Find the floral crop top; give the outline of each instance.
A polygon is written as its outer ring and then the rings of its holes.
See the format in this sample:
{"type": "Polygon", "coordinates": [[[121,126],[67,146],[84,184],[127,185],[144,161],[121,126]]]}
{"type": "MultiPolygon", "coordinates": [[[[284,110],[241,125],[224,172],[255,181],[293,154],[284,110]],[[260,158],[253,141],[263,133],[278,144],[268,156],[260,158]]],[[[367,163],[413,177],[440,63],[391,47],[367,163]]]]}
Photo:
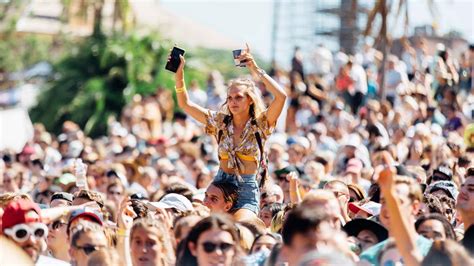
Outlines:
{"type": "Polygon", "coordinates": [[[274,129],[274,125],[269,125],[267,119],[267,111],[261,113],[259,117],[255,119],[256,125],[252,125],[251,119],[248,120],[244,128],[240,137],[240,143],[234,143],[233,134],[234,130],[232,121],[226,126],[224,120],[227,115],[221,112],[209,111],[206,118],[207,121],[205,130],[207,134],[213,135],[218,139],[219,131],[222,130],[222,134],[220,140],[218,150],[219,158],[221,159],[228,160],[228,167],[237,170],[238,173],[242,173],[243,167],[243,161],[254,161],[258,163],[260,150],[255,136],[255,132],[259,132],[262,140],[262,145],[265,146],[265,142],[274,129]]]}

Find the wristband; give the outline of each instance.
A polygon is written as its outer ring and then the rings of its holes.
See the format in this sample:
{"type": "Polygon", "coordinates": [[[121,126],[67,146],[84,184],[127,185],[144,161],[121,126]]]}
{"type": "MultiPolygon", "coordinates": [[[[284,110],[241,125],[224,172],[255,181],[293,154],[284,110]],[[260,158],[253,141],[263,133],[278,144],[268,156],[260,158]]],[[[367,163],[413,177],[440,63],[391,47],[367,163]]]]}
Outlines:
{"type": "Polygon", "coordinates": [[[183,87],[174,89],[176,90],[176,93],[182,93],[186,91],[186,87],[184,84],[183,87]]]}
{"type": "Polygon", "coordinates": [[[122,228],[118,228],[117,232],[117,236],[124,237],[128,237],[129,235],[128,231],[127,230],[122,228]]]}
{"type": "Polygon", "coordinates": [[[257,71],[260,78],[261,78],[265,75],[268,73],[264,72],[266,71],[260,68],[258,68],[257,71]]]}

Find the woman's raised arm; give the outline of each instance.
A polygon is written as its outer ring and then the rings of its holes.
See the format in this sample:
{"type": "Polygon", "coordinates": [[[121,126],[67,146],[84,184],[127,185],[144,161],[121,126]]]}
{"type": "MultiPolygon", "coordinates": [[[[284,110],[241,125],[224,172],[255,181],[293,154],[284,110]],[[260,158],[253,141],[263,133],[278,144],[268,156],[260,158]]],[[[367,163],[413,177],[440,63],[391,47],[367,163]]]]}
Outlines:
{"type": "Polygon", "coordinates": [[[264,84],[266,88],[271,92],[274,98],[267,110],[267,120],[269,125],[271,126],[275,125],[276,122],[281,113],[287,97],[287,95],[283,88],[280,87],[280,85],[261,69],[257,65],[254,59],[250,53],[250,49],[247,43],[247,48],[245,52],[241,54],[239,60],[247,62],[246,64],[252,74],[259,76],[261,80],[264,84]]]}
{"type": "Polygon", "coordinates": [[[206,124],[206,118],[209,110],[190,101],[187,93],[185,84],[184,79],[184,71],[185,61],[184,57],[180,54],[180,64],[177,71],[175,75],[176,88],[176,92],[178,103],[178,105],[184,112],[203,124],[206,124]]]}

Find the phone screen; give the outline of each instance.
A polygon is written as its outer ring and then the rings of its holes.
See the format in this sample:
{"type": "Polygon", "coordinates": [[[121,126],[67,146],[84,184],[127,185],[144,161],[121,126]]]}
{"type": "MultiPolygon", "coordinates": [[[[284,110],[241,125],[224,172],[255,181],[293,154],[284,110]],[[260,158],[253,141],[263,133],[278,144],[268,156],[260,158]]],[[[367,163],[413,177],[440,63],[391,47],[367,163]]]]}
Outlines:
{"type": "Polygon", "coordinates": [[[182,49],[174,46],[171,52],[170,59],[167,63],[165,67],[165,69],[166,69],[172,72],[176,73],[180,63],[180,60],[179,56],[185,54],[185,51],[182,49]]]}

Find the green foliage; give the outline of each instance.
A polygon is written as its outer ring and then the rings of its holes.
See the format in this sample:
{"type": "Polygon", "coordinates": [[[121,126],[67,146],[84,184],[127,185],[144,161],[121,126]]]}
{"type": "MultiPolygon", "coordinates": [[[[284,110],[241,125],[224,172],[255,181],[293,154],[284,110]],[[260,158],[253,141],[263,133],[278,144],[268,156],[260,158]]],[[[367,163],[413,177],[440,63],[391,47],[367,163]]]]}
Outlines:
{"type": "Polygon", "coordinates": [[[0,69],[1,69],[7,72],[12,72],[21,70],[36,63],[49,58],[49,50],[51,47],[51,41],[38,36],[28,35],[30,36],[12,37],[7,36],[4,40],[0,41],[0,69]]]}
{"type": "MultiPolygon", "coordinates": [[[[59,133],[64,121],[71,120],[79,124],[89,136],[96,137],[106,133],[108,118],[112,115],[116,117],[120,116],[123,106],[130,102],[134,94],[148,95],[154,93],[158,87],[163,87],[174,91],[174,74],[164,69],[169,51],[172,46],[170,42],[162,40],[158,34],[140,35],[135,34],[127,35],[122,34],[110,36],[98,35],[86,39],[68,51],[67,55],[54,65],[55,73],[55,79],[48,83],[39,97],[37,106],[30,110],[30,116],[34,122],[41,122],[52,132],[59,133]]],[[[206,49],[189,49],[186,54],[186,82],[196,79],[204,89],[208,73],[215,69],[221,71],[226,79],[248,73],[247,69],[234,68],[231,52],[227,51],[206,49]]]]}
{"type": "Polygon", "coordinates": [[[148,94],[153,93],[160,82],[159,77],[164,70],[162,67],[167,55],[166,44],[155,34],[144,36],[133,35],[127,36],[120,35],[110,37],[100,36],[86,39],[75,49],[54,66],[57,78],[49,83],[43,93],[39,97],[37,106],[32,109],[30,113],[33,121],[42,123],[50,130],[57,133],[60,131],[62,123],[67,120],[74,121],[84,128],[87,135],[98,136],[104,134],[107,128],[106,123],[110,115],[119,116],[124,105],[129,102],[134,94],[148,94]]]}

